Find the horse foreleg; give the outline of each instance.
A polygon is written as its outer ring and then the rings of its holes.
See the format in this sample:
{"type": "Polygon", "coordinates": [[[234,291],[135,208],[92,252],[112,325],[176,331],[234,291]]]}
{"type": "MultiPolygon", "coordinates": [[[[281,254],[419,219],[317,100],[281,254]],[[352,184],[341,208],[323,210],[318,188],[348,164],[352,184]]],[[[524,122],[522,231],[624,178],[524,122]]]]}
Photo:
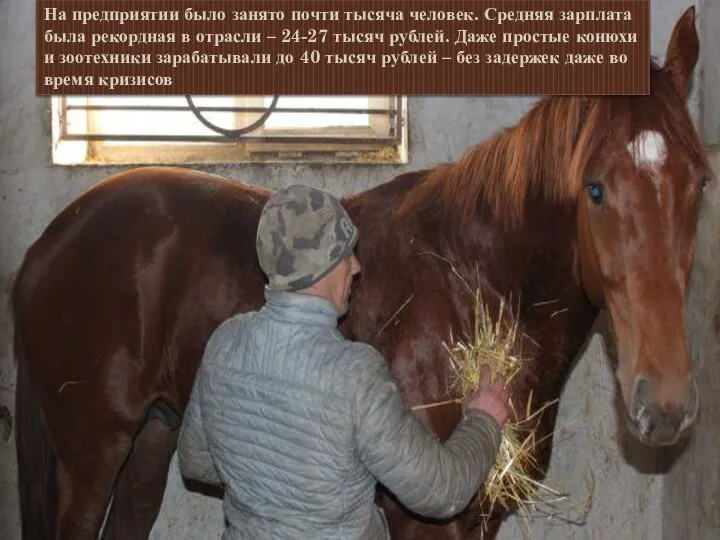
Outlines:
{"type": "Polygon", "coordinates": [[[176,426],[169,426],[165,420],[151,413],[135,439],[130,456],[121,470],[115,489],[107,521],[102,536],[103,540],[139,540],[148,536],[160,509],[167,481],[169,465],[176,446],[178,431],[176,426]]]}
{"type": "Polygon", "coordinates": [[[128,443],[127,448],[115,446],[111,452],[103,452],[99,449],[87,449],[87,454],[71,459],[58,458],[57,473],[58,511],[56,540],[95,540],[100,529],[107,505],[117,473],[130,448],[128,443]]]}

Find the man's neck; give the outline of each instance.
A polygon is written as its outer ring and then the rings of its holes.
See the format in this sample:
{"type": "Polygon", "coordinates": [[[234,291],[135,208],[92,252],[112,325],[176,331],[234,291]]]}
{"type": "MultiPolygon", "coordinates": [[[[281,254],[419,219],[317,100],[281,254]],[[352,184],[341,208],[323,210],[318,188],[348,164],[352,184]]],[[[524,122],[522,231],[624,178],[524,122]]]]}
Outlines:
{"type": "Polygon", "coordinates": [[[320,297],[325,299],[332,303],[337,309],[338,307],[333,300],[332,296],[331,296],[328,284],[322,280],[314,284],[310,287],[296,291],[297,293],[320,297]]]}

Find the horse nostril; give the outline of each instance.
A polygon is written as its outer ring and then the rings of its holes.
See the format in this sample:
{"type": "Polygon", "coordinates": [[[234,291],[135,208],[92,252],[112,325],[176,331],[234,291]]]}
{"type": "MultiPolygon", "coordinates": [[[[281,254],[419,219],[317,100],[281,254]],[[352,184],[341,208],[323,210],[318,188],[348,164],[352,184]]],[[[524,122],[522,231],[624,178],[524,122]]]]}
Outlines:
{"type": "Polygon", "coordinates": [[[633,396],[634,410],[642,408],[646,409],[652,404],[651,387],[649,380],[642,376],[636,378],[635,390],[633,396]]]}
{"type": "Polygon", "coordinates": [[[680,431],[685,431],[688,427],[694,423],[698,414],[700,406],[699,403],[699,393],[697,385],[697,381],[693,379],[688,392],[685,413],[680,427],[680,431]]]}
{"type": "Polygon", "coordinates": [[[630,413],[630,418],[643,436],[647,436],[652,431],[653,427],[652,414],[651,409],[652,405],[651,396],[651,389],[649,381],[645,378],[641,376],[636,379],[635,389],[633,393],[632,403],[630,413]]]}

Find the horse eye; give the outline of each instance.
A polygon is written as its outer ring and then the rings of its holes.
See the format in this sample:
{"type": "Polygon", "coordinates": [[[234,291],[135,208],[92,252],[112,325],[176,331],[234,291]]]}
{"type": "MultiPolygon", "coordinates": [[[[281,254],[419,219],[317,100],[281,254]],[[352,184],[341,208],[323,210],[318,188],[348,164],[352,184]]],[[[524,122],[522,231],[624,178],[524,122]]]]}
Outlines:
{"type": "Polygon", "coordinates": [[[587,187],[588,192],[591,199],[595,204],[601,204],[604,199],[604,191],[601,185],[594,183],[590,183],[587,187]]]}
{"type": "Polygon", "coordinates": [[[700,192],[703,193],[706,191],[708,181],[707,178],[703,178],[700,185],[700,192]]]}

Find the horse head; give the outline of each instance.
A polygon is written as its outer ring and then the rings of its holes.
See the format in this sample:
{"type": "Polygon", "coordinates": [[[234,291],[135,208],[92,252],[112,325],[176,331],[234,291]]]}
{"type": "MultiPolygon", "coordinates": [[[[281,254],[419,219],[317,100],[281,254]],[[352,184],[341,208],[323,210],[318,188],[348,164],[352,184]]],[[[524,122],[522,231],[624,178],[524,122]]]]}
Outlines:
{"type": "Polygon", "coordinates": [[[606,310],[617,350],[617,375],[631,433],[649,446],[675,444],[692,426],[699,410],[699,395],[685,334],[686,289],[694,256],[696,225],[705,186],[711,175],[702,146],[685,104],[699,49],[694,9],[690,7],[675,25],[667,48],[665,65],[651,67],[651,95],[588,99],[586,104],[588,128],[579,138],[573,170],[584,183],[577,202],[578,266],[581,282],[591,301],[606,310]]]}

